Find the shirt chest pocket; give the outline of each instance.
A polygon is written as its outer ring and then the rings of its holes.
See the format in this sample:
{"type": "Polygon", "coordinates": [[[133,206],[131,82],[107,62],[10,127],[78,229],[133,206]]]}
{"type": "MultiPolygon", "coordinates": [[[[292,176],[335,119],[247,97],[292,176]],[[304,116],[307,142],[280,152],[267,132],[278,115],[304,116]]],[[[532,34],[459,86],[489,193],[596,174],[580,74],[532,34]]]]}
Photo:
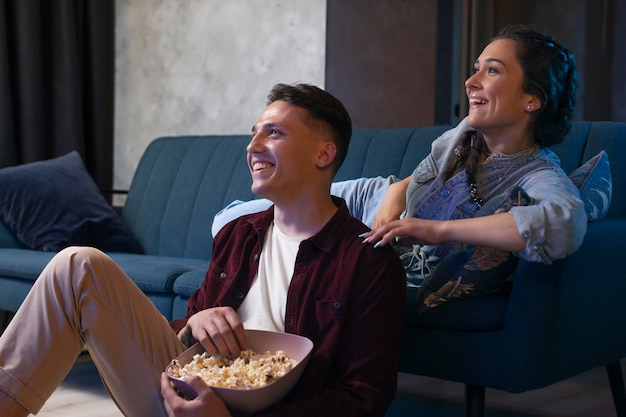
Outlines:
{"type": "Polygon", "coordinates": [[[422,184],[428,182],[433,179],[437,176],[437,172],[436,167],[430,155],[423,160],[419,164],[414,170],[412,174],[412,181],[417,184],[422,184]]]}
{"type": "Polygon", "coordinates": [[[227,269],[212,265],[207,274],[209,280],[223,284],[227,283],[231,281],[235,275],[235,273],[230,273],[227,269]]]}
{"type": "Polygon", "coordinates": [[[347,300],[336,299],[332,300],[321,300],[316,302],[316,325],[321,333],[322,334],[329,334],[340,330],[343,326],[348,309],[347,310],[348,304],[347,300]]]}
{"type": "Polygon", "coordinates": [[[428,185],[437,177],[437,171],[430,155],[423,160],[415,169],[412,174],[412,178],[408,185],[406,193],[407,199],[407,205],[406,205],[408,212],[406,210],[403,216],[406,215],[413,215],[416,206],[420,197],[428,185]]]}

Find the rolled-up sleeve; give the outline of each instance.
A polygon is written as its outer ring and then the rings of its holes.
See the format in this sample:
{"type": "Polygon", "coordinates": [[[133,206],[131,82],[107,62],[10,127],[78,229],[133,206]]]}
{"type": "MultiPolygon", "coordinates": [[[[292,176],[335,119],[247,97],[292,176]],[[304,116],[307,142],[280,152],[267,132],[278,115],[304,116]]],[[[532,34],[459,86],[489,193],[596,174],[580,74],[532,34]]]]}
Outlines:
{"type": "Polygon", "coordinates": [[[578,190],[561,170],[553,169],[544,169],[534,175],[529,176],[521,185],[534,200],[534,204],[528,206],[514,207],[510,210],[520,234],[526,241],[526,248],[517,254],[523,259],[548,264],[555,260],[563,258],[573,253],[580,247],[587,229],[587,218],[583,202],[580,198],[578,190]]]}

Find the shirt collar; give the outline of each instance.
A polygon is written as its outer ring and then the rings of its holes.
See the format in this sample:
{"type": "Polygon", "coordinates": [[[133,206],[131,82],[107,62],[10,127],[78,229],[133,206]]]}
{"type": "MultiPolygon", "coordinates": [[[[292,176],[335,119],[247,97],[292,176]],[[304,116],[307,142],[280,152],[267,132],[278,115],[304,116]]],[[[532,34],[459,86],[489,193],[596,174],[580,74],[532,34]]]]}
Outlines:
{"type": "Polygon", "coordinates": [[[487,157],[485,161],[486,163],[491,161],[496,162],[500,165],[523,165],[532,160],[536,159],[539,155],[540,149],[538,145],[535,145],[525,150],[511,155],[504,154],[499,152],[495,152],[491,154],[487,157]]]}
{"type": "MultiPolygon", "coordinates": [[[[342,227],[348,220],[351,216],[346,204],[343,199],[335,196],[331,196],[338,209],[324,227],[314,235],[303,241],[308,241],[320,250],[326,253],[331,253],[333,250],[333,246],[339,233],[342,233],[342,227]]],[[[248,221],[259,236],[259,240],[262,241],[268,229],[274,218],[274,205],[264,211],[249,217],[248,221]]]]}

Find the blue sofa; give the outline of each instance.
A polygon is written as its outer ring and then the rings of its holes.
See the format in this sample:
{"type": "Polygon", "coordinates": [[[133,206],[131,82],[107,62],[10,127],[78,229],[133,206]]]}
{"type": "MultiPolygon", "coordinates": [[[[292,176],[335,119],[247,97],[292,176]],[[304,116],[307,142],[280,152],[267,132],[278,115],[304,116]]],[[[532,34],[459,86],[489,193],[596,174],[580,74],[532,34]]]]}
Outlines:
{"type": "MultiPolygon", "coordinates": [[[[545,386],[595,367],[608,365],[617,407],[626,410],[620,360],[626,356],[626,334],[623,329],[626,316],[626,281],[621,259],[626,229],[626,172],[617,168],[626,157],[626,124],[611,122],[576,122],[563,144],[554,147],[568,173],[602,150],[607,150],[612,167],[613,197],[606,219],[590,223],[583,245],[577,253],[550,265],[519,262],[511,292],[450,303],[450,308],[438,310],[438,315],[421,317],[415,314],[414,293],[409,292],[401,371],[466,383],[468,415],[481,416],[484,405],[484,387],[520,392],[545,386]]],[[[200,284],[209,263],[212,243],[211,228],[213,215],[233,200],[246,200],[254,198],[250,191],[251,182],[245,160],[245,147],[250,137],[246,135],[164,137],[154,140],[145,151],[136,170],[121,216],[133,233],[142,253],[110,253],[111,257],[122,267],[168,319],[184,316],[187,299],[200,284]]],[[[405,178],[429,151],[431,142],[448,127],[431,126],[416,128],[365,130],[355,131],[348,157],[337,176],[337,180],[393,174],[405,178]]],[[[40,272],[54,254],[30,250],[21,245],[7,226],[0,221],[0,310],[15,312],[40,272]]]]}

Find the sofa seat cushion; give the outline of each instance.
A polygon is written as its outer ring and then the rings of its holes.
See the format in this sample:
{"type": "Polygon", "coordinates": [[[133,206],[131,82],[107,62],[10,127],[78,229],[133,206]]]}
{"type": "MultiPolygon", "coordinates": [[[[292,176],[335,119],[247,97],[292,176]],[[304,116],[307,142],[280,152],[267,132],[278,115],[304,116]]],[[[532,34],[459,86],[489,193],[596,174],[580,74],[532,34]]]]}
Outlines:
{"type": "Polygon", "coordinates": [[[174,284],[174,292],[179,295],[183,296],[185,298],[189,298],[201,285],[204,279],[206,272],[207,268],[202,269],[198,269],[186,272],[180,275],[174,284]]]}
{"type": "MultiPolygon", "coordinates": [[[[210,261],[203,260],[122,253],[109,253],[109,255],[144,292],[155,293],[173,293],[175,280],[185,273],[194,272],[203,277],[210,261]]],[[[54,256],[56,253],[22,249],[6,248],[8,249],[0,249],[0,276],[3,277],[35,281],[41,272],[54,256]]]]}
{"type": "Polygon", "coordinates": [[[505,292],[477,297],[472,297],[460,299],[453,302],[445,303],[433,309],[418,314],[416,304],[418,288],[413,287],[407,287],[407,298],[405,323],[406,327],[437,329],[455,331],[490,331],[502,328],[509,299],[509,293],[505,292]]]}
{"type": "Polygon", "coordinates": [[[196,259],[150,255],[119,253],[109,253],[109,255],[128,275],[139,287],[143,292],[160,292],[173,293],[175,283],[182,275],[191,271],[198,271],[204,274],[208,267],[209,261],[196,259]]]}
{"type": "Polygon", "coordinates": [[[41,272],[53,257],[56,253],[48,252],[44,252],[28,249],[6,248],[0,248],[0,276],[4,277],[21,279],[31,281],[35,281],[41,272]]]}

